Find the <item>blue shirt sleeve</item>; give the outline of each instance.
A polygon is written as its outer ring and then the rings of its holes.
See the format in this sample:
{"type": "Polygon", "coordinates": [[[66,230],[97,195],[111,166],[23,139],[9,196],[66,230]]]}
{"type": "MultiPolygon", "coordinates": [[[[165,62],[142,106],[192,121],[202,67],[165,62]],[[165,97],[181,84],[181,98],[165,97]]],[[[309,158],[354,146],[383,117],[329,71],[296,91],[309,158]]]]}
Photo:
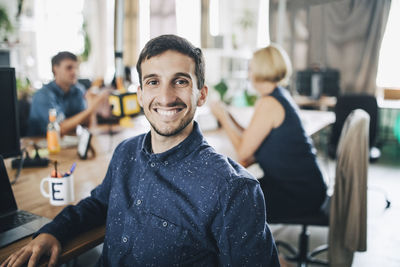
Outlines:
{"type": "Polygon", "coordinates": [[[218,245],[219,251],[219,264],[222,266],[267,266],[271,267],[280,266],[276,249],[272,235],[266,221],[265,203],[261,189],[257,181],[246,179],[238,179],[231,182],[225,192],[221,192],[221,196],[220,200],[221,210],[216,217],[212,227],[213,233],[218,245]]]}
{"type": "Polygon", "coordinates": [[[32,136],[45,135],[48,121],[48,111],[52,106],[51,101],[42,92],[38,91],[33,96],[29,115],[28,126],[28,135],[32,136]]]}
{"type": "Polygon", "coordinates": [[[86,90],[85,90],[83,85],[79,83],[75,84],[75,85],[79,91],[79,98],[76,99],[80,99],[79,100],[77,104],[78,107],[77,108],[78,113],[86,109],[87,109],[87,103],[85,98],[86,90]]]}
{"type": "Polygon", "coordinates": [[[47,89],[43,88],[34,94],[32,101],[29,117],[28,126],[28,136],[34,136],[45,135],[47,128],[49,113],[49,109],[54,108],[57,110],[57,117],[65,117],[62,107],[58,103],[54,94],[47,89]]]}
{"type": "Polygon", "coordinates": [[[62,96],[62,90],[53,82],[43,86],[43,88],[36,92],[33,97],[28,122],[28,136],[34,136],[45,135],[46,133],[48,121],[48,116],[49,109],[54,108],[57,112],[57,118],[59,122],[63,121],[65,119],[73,116],[86,109],[87,105],[84,96],[84,91],[79,84],[72,86],[69,94],[62,96]]]}

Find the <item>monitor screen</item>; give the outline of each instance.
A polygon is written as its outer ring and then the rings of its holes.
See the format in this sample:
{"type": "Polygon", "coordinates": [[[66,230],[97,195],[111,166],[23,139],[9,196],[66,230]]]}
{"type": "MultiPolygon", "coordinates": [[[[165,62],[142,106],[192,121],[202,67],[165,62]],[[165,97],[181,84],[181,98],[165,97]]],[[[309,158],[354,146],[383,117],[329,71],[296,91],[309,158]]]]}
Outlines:
{"type": "Polygon", "coordinates": [[[17,100],[16,83],[15,72],[14,68],[0,67],[0,128],[1,126],[0,135],[0,153],[4,158],[11,157],[17,157],[20,153],[20,138],[18,118],[17,109],[17,100]]]}

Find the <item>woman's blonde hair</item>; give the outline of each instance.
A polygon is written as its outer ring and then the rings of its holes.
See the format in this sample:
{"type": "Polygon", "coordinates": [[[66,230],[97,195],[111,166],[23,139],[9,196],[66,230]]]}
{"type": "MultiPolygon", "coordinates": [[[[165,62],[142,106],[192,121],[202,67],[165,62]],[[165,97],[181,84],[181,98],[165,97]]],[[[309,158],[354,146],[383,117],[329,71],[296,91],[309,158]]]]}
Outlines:
{"type": "Polygon", "coordinates": [[[254,52],[252,60],[252,67],[251,72],[254,77],[256,81],[260,82],[264,81],[275,82],[280,84],[288,82],[288,80],[291,74],[292,70],[290,59],[284,49],[274,43],[264,48],[258,50],[254,52]]]}

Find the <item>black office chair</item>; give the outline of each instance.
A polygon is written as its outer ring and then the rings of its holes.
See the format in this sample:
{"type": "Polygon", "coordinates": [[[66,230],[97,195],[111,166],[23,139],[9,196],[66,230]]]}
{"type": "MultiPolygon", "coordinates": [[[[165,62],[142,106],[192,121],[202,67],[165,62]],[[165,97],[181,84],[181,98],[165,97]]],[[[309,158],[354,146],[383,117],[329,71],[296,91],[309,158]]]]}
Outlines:
{"type": "Polygon", "coordinates": [[[338,97],[335,109],[336,120],[333,126],[328,149],[329,156],[332,158],[336,158],[336,152],[337,146],[342,128],[345,120],[352,111],[356,109],[363,109],[369,114],[370,118],[369,144],[370,148],[370,161],[372,162],[378,160],[381,154],[380,150],[374,146],[376,138],[378,123],[378,107],[376,97],[372,95],[364,94],[346,94],[338,97]]]}
{"type": "Polygon", "coordinates": [[[85,88],[87,90],[91,87],[92,83],[90,79],[84,78],[79,78],[78,81],[78,83],[82,84],[85,88]]]}
{"type": "MultiPolygon", "coordinates": [[[[299,267],[304,267],[308,264],[316,264],[324,266],[328,266],[329,264],[327,260],[316,259],[316,256],[328,250],[328,245],[326,244],[320,246],[309,252],[309,244],[310,234],[308,230],[308,226],[329,226],[329,215],[321,210],[320,212],[312,215],[305,216],[294,218],[284,218],[286,219],[275,218],[268,220],[268,223],[273,224],[302,225],[302,230],[298,239],[298,248],[295,248],[291,245],[284,241],[276,240],[276,245],[279,251],[282,252],[282,248],[291,255],[285,255],[284,258],[288,261],[297,263],[299,267]]],[[[329,199],[327,199],[327,203],[329,203],[329,199]]]]}
{"type": "MultiPolygon", "coordinates": [[[[381,154],[379,148],[375,147],[376,135],[377,135],[378,121],[379,116],[378,111],[378,106],[377,101],[375,96],[366,94],[347,94],[338,97],[335,109],[336,120],[333,126],[329,144],[328,147],[328,153],[331,158],[335,158],[337,146],[344,122],[347,117],[353,110],[358,109],[362,109],[366,111],[370,117],[369,136],[369,156],[370,162],[375,162],[380,158],[381,154]]],[[[385,209],[387,209],[391,206],[391,202],[389,199],[386,191],[376,186],[370,186],[369,188],[380,192],[384,195],[385,201],[385,209]]]]}

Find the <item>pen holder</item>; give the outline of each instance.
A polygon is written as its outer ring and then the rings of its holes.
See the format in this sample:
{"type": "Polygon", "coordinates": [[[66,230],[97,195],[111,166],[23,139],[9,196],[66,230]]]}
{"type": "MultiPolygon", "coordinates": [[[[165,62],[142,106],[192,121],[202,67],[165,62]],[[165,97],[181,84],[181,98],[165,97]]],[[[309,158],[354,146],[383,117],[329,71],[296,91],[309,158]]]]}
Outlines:
{"type": "Polygon", "coordinates": [[[41,193],[44,197],[49,198],[50,204],[55,206],[59,206],[66,205],[74,201],[74,187],[73,180],[74,178],[72,174],[70,176],[59,178],[46,177],[42,179],[40,186],[41,193]],[[44,190],[44,185],[47,181],[48,185],[48,191],[44,190]]]}

